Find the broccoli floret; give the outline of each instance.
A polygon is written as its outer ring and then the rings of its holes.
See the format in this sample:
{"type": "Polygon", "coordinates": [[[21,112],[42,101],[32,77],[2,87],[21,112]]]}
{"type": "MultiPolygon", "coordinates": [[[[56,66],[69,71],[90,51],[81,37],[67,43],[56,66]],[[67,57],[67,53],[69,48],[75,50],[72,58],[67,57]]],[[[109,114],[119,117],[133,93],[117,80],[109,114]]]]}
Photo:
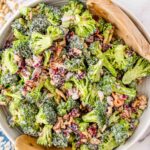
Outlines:
{"type": "Polygon", "coordinates": [[[13,48],[16,54],[17,54],[23,57],[24,58],[30,58],[32,55],[32,51],[29,44],[29,40],[24,39],[26,40],[21,39],[23,40],[18,40],[13,42],[13,48]]]}
{"type": "Polygon", "coordinates": [[[106,123],[107,120],[106,115],[107,105],[103,102],[104,103],[98,102],[97,103],[94,109],[90,112],[82,116],[82,118],[84,122],[93,123],[97,123],[100,129],[102,129],[102,128],[106,123]]]}
{"type": "Polygon", "coordinates": [[[41,4],[39,5],[40,7],[40,12],[46,16],[47,18],[47,19],[51,25],[56,26],[60,25],[61,21],[61,11],[56,7],[49,6],[45,4],[41,4]]]}
{"type": "Polygon", "coordinates": [[[103,32],[105,24],[106,24],[105,20],[102,18],[100,18],[97,23],[97,26],[100,32],[103,32]]]}
{"type": "Polygon", "coordinates": [[[73,81],[77,89],[80,91],[81,97],[82,102],[85,103],[88,101],[89,97],[89,90],[88,92],[89,80],[87,78],[83,79],[80,80],[75,77],[73,77],[72,76],[71,81],[73,81]]]}
{"type": "Polygon", "coordinates": [[[120,120],[120,122],[115,124],[116,125],[112,126],[111,130],[114,136],[116,143],[120,145],[120,144],[125,143],[125,141],[129,138],[131,134],[130,129],[129,131],[130,126],[129,122],[125,120],[120,120]]]}
{"type": "Polygon", "coordinates": [[[62,18],[62,23],[63,27],[67,27],[66,28],[71,26],[74,25],[75,15],[80,14],[83,12],[83,4],[77,0],[70,0],[68,4],[63,6],[61,9],[63,15],[62,18]]]}
{"type": "Polygon", "coordinates": [[[120,70],[124,70],[125,71],[132,67],[134,63],[135,63],[137,59],[137,55],[133,52],[132,53],[131,49],[129,53],[129,50],[128,50],[126,45],[118,44],[116,45],[114,45],[112,49],[110,49],[106,52],[105,53],[106,56],[116,69],[120,70]],[[130,52],[132,54],[129,54],[130,52]]]}
{"type": "Polygon", "coordinates": [[[32,21],[29,28],[30,32],[31,33],[36,32],[45,33],[46,32],[49,25],[49,23],[45,15],[40,14],[38,15],[32,18],[34,19],[32,21]]]}
{"type": "Polygon", "coordinates": [[[18,70],[18,66],[15,61],[14,58],[14,54],[13,49],[7,49],[3,51],[2,58],[2,67],[3,71],[7,69],[8,69],[11,74],[15,74],[18,70]]]}
{"type": "Polygon", "coordinates": [[[39,33],[33,33],[31,36],[31,44],[30,42],[32,50],[35,55],[39,55],[40,54],[45,50],[49,48],[51,45],[52,47],[53,40],[52,42],[52,38],[48,35],[43,35],[39,33]]]}
{"type": "Polygon", "coordinates": [[[91,107],[95,107],[96,102],[99,101],[99,97],[98,94],[99,88],[97,84],[96,83],[94,84],[89,84],[88,90],[89,94],[89,96],[87,100],[89,100],[84,103],[88,105],[91,107]]]}
{"type": "Polygon", "coordinates": [[[42,103],[44,104],[40,106],[39,111],[36,117],[36,121],[41,124],[49,124],[54,125],[55,124],[57,120],[57,116],[56,112],[52,106],[51,107],[51,103],[45,102],[46,103],[42,103]]]}
{"type": "Polygon", "coordinates": [[[62,101],[59,105],[58,104],[57,111],[60,116],[65,116],[63,115],[67,114],[67,112],[71,111],[71,109],[79,107],[79,103],[75,100],[71,99],[69,99],[65,102],[62,101]]]}
{"type": "Polygon", "coordinates": [[[3,93],[5,97],[6,96],[11,97],[13,99],[19,99],[19,100],[23,99],[23,98],[20,91],[19,90],[14,92],[12,91],[6,91],[3,93]]]}
{"type": "Polygon", "coordinates": [[[42,105],[46,102],[47,103],[53,108],[54,108],[54,111],[56,109],[57,105],[54,99],[54,97],[53,97],[48,94],[46,93],[48,92],[44,93],[40,99],[41,100],[37,103],[38,107],[42,107],[40,106],[42,105]]]}
{"type": "Polygon", "coordinates": [[[34,54],[37,55],[41,54],[42,52],[52,46],[54,40],[56,40],[62,37],[63,32],[62,31],[60,28],[56,27],[49,26],[47,30],[47,33],[49,34],[45,35],[41,34],[37,32],[34,32],[31,36],[31,47],[33,51],[34,54]]]}
{"type": "Polygon", "coordinates": [[[124,75],[122,79],[122,82],[125,84],[129,84],[133,81],[139,78],[145,77],[149,75],[150,73],[150,63],[146,60],[142,58],[139,58],[137,62],[133,68],[128,70],[124,75]]]}
{"type": "MultiPolygon", "coordinates": [[[[30,15],[31,16],[30,14],[34,12],[32,12],[32,8],[28,7],[23,7],[20,9],[20,13],[26,20],[30,20],[31,19],[30,15]]],[[[32,15],[33,15],[34,14],[32,14],[32,15]]]]}
{"type": "Polygon", "coordinates": [[[19,76],[16,74],[11,74],[7,73],[9,74],[5,74],[1,76],[1,81],[2,85],[6,87],[14,85],[16,85],[19,80],[19,76]]]}
{"type": "Polygon", "coordinates": [[[27,26],[25,20],[22,18],[18,18],[20,19],[17,19],[13,22],[11,26],[14,31],[15,29],[22,33],[22,34],[26,34],[27,28],[27,26]]]}
{"type": "Polygon", "coordinates": [[[38,139],[37,140],[37,144],[44,146],[48,147],[46,146],[51,147],[52,145],[52,127],[54,126],[50,125],[45,125],[44,128],[43,128],[41,133],[40,134],[38,139]]]}
{"type": "Polygon", "coordinates": [[[51,55],[51,51],[48,50],[44,52],[44,62],[43,63],[44,67],[48,67],[49,65],[49,63],[51,55]]]}
{"type": "Polygon", "coordinates": [[[116,77],[117,76],[117,72],[116,71],[112,65],[108,60],[104,54],[105,53],[102,53],[101,49],[102,51],[102,49],[100,45],[99,41],[95,41],[95,42],[91,44],[89,49],[90,49],[92,55],[96,56],[97,58],[102,60],[103,64],[104,67],[110,71],[112,75],[116,77]]]}
{"type": "Polygon", "coordinates": [[[94,19],[93,20],[92,16],[89,11],[85,11],[81,16],[79,15],[74,16],[76,17],[75,22],[75,33],[79,36],[85,38],[86,38],[93,34],[96,30],[96,23],[94,19]]]}
{"type": "Polygon", "coordinates": [[[89,123],[85,122],[81,122],[77,125],[79,125],[79,130],[82,132],[86,131],[89,125],[89,123]]]}
{"type": "Polygon", "coordinates": [[[112,150],[119,146],[116,142],[114,137],[112,133],[113,132],[107,131],[104,133],[103,132],[102,141],[100,145],[99,143],[99,150],[112,150]]]}
{"type": "Polygon", "coordinates": [[[88,147],[88,145],[84,145],[86,144],[80,146],[80,150],[90,150],[88,147]]]}
{"type": "Polygon", "coordinates": [[[14,28],[13,33],[16,39],[23,40],[24,40],[27,39],[25,40],[29,39],[29,37],[23,34],[16,29],[15,30],[14,28]]]}
{"type": "Polygon", "coordinates": [[[63,133],[53,133],[53,137],[52,135],[53,139],[53,145],[56,147],[60,148],[64,148],[68,147],[68,141],[66,137],[63,133]]]}
{"type": "Polygon", "coordinates": [[[110,126],[118,122],[121,117],[120,118],[119,113],[120,112],[116,111],[110,116],[109,121],[109,123],[108,123],[110,126]]]}
{"type": "Polygon", "coordinates": [[[0,95],[0,105],[5,106],[8,104],[9,100],[7,97],[1,94],[0,95]]]}
{"type": "Polygon", "coordinates": [[[135,97],[136,95],[136,90],[133,88],[129,88],[125,86],[118,80],[116,80],[116,78],[110,75],[106,75],[101,79],[100,83],[100,87],[103,92],[107,95],[109,95],[113,92],[115,92],[121,94],[128,95],[130,97],[135,97]]]}
{"type": "Polygon", "coordinates": [[[90,107],[96,106],[95,105],[95,103],[98,99],[98,89],[96,85],[95,84],[91,85],[93,84],[89,84],[89,82],[88,78],[85,78],[80,80],[75,77],[73,77],[70,79],[73,83],[74,81],[74,83],[76,87],[80,93],[80,96],[82,103],[84,106],[87,105],[90,107]]]}
{"type": "Polygon", "coordinates": [[[104,26],[103,31],[104,41],[103,42],[107,44],[110,43],[111,40],[114,32],[114,28],[111,23],[106,23],[104,26]]]}
{"type": "Polygon", "coordinates": [[[36,87],[31,90],[31,92],[27,93],[26,98],[26,100],[30,103],[36,103],[40,100],[41,96],[41,89],[42,89],[44,85],[44,81],[40,81],[38,85],[36,87]]]}
{"type": "Polygon", "coordinates": [[[39,130],[39,126],[36,122],[36,120],[35,116],[36,116],[38,112],[38,107],[37,109],[36,105],[32,104],[24,103],[18,99],[13,100],[15,101],[11,101],[9,108],[10,112],[12,116],[12,119],[15,125],[20,127],[24,133],[29,135],[36,136],[37,136],[39,130]]]}
{"type": "Polygon", "coordinates": [[[64,65],[67,70],[73,72],[78,72],[80,69],[81,71],[85,70],[86,67],[84,63],[84,58],[72,58],[71,60],[69,59],[65,61],[64,65]]]}
{"type": "Polygon", "coordinates": [[[80,36],[75,35],[73,36],[69,39],[70,44],[69,42],[69,47],[72,48],[76,48],[81,50],[84,49],[84,39],[79,37],[80,36]]]}
{"type": "Polygon", "coordinates": [[[47,79],[44,84],[44,86],[49,92],[55,96],[56,94],[56,88],[50,83],[50,79],[47,79]]]}
{"type": "Polygon", "coordinates": [[[102,67],[103,63],[100,59],[97,63],[97,64],[89,66],[87,75],[90,81],[93,82],[99,82],[100,78],[100,74],[102,70],[102,67]]]}
{"type": "Polygon", "coordinates": [[[51,37],[53,41],[59,39],[63,37],[63,33],[64,34],[62,29],[58,27],[49,26],[47,29],[47,32],[51,37]]]}

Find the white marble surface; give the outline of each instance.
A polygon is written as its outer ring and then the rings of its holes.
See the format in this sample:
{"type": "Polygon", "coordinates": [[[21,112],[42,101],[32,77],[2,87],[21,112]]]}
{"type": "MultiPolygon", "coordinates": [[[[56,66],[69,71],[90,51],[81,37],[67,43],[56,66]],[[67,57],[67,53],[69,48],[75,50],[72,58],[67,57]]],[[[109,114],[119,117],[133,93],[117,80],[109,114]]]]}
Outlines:
{"type": "MultiPolygon", "coordinates": [[[[148,33],[150,34],[150,0],[115,0],[113,1],[118,1],[120,4],[129,9],[129,11],[137,17],[141,22],[144,26],[148,33]]],[[[137,143],[132,146],[129,150],[150,150],[150,127],[145,134],[137,143]]]]}

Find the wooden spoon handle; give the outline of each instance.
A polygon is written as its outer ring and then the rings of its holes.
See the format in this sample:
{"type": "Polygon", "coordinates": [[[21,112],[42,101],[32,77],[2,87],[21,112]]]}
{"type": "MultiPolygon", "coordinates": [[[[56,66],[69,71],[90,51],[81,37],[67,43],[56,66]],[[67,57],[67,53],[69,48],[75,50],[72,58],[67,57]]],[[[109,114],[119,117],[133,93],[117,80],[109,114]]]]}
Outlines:
{"type": "Polygon", "coordinates": [[[103,17],[105,19],[115,25],[116,29],[116,33],[131,47],[140,55],[146,59],[150,61],[150,45],[147,40],[146,40],[142,34],[131,20],[118,6],[114,4],[109,0],[87,0],[87,5],[91,12],[96,15],[99,16],[103,17]]]}
{"type": "Polygon", "coordinates": [[[37,144],[37,142],[36,138],[34,138],[30,136],[24,135],[19,136],[16,140],[15,146],[15,150],[71,150],[71,148],[68,148],[62,149],[51,147],[53,148],[46,148],[41,146],[37,144]]]}

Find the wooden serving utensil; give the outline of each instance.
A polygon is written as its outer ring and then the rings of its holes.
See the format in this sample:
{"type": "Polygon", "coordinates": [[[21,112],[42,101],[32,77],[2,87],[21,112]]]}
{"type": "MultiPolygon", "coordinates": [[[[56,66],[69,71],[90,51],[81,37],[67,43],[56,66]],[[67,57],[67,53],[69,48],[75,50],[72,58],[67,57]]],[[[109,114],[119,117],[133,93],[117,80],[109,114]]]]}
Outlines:
{"type": "Polygon", "coordinates": [[[150,61],[150,43],[147,41],[139,30],[127,15],[116,5],[109,0],[87,0],[87,5],[89,9],[94,15],[103,17],[105,19],[115,25],[116,28],[115,33],[120,37],[131,47],[140,55],[146,59],[150,61]]]}
{"type": "MultiPolygon", "coordinates": [[[[36,138],[34,138],[30,136],[24,135],[20,135],[22,136],[17,137],[15,144],[15,150],[61,150],[62,149],[53,147],[51,148],[46,148],[41,146],[37,144],[37,142],[36,138]]],[[[64,149],[62,150],[72,150],[70,149],[72,148],[66,148],[64,149]]]]}

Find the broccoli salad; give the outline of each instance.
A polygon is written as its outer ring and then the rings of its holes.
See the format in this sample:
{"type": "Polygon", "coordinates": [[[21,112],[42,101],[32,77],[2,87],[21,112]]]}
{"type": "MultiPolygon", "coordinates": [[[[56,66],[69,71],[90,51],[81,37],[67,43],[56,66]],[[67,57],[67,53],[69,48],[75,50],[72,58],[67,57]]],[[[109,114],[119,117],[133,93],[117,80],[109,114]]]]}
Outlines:
{"type": "Polygon", "coordinates": [[[125,143],[128,138],[133,134],[139,123],[139,119],[143,112],[147,106],[147,99],[145,95],[140,95],[137,91],[137,85],[142,82],[142,78],[150,75],[150,63],[145,59],[136,54],[124,41],[115,35],[115,28],[112,24],[107,22],[102,18],[97,16],[93,16],[81,2],[76,0],[70,0],[66,5],[59,8],[53,7],[46,4],[42,3],[33,8],[27,7],[22,9],[20,13],[20,17],[16,19],[12,24],[12,32],[13,36],[4,44],[3,49],[0,53],[0,105],[9,109],[9,113],[8,122],[10,126],[19,128],[23,133],[37,138],[37,143],[46,147],[56,147],[61,148],[72,147],[72,150],[112,150],[125,143]]]}

